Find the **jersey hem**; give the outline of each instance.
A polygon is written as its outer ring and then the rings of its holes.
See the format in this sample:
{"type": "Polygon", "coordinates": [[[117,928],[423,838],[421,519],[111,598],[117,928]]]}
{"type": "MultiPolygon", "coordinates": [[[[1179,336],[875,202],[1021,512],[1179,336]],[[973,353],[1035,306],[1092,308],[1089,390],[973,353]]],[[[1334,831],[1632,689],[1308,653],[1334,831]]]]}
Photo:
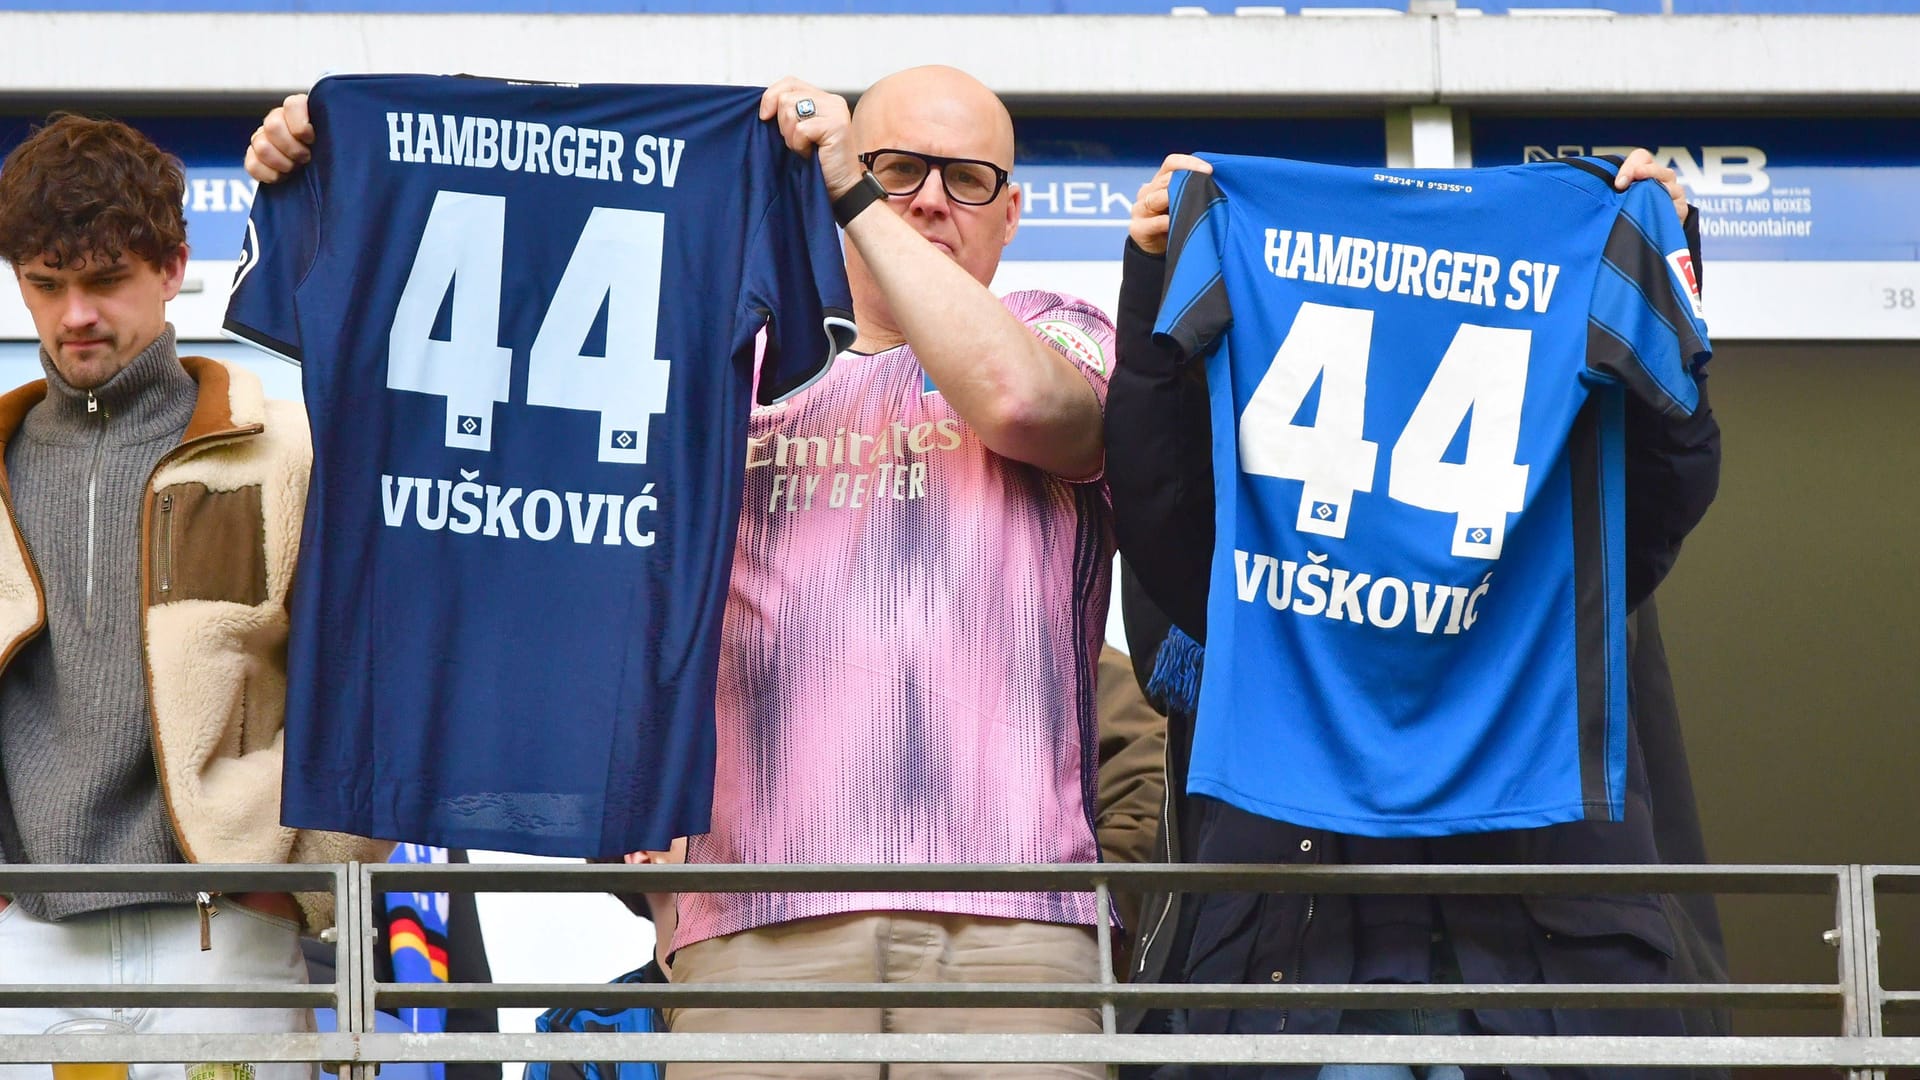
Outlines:
{"type": "Polygon", "coordinates": [[[1251,797],[1213,776],[1194,771],[1189,777],[1189,793],[1217,798],[1246,811],[1281,822],[1343,834],[1381,838],[1407,838],[1441,836],[1529,828],[1580,821],[1616,821],[1620,819],[1612,806],[1602,801],[1580,801],[1539,808],[1449,818],[1427,817],[1400,817],[1384,818],[1354,817],[1302,809],[1251,797]]]}
{"type": "Polygon", "coordinates": [[[633,850],[665,850],[674,838],[704,831],[696,829],[669,830],[665,838],[654,837],[632,844],[615,844],[613,850],[598,850],[599,846],[586,836],[540,836],[521,830],[450,829],[427,820],[417,824],[401,824],[392,818],[316,805],[309,799],[303,807],[282,806],[281,824],[289,828],[336,832],[392,841],[404,836],[407,842],[451,848],[510,852],[519,854],[564,858],[615,858],[633,850]]]}
{"type": "MultiPolygon", "coordinates": [[[[988,894],[976,903],[968,901],[983,894],[878,893],[841,894],[829,897],[818,894],[786,894],[787,900],[815,898],[823,902],[795,904],[780,913],[759,917],[749,911],[724,911],[704,918],[697,912],[690,916],[683,911],[673,943],[675,951],[703,941],[766,927],[837,915],[893,911],[948,915],[1091,927],[1098,925],[1095,895],[1091,893],[1040,893],[988,894]]],[[[748,900],[755,894],[727,894],[735,900],[748,900]]],[[[1113,920],[1116,927],[1121,923],[1116,912],[1113,920]]]]}
{"type": "Polygon", "coordinates": [[[851,313],[840,309],[827,309],[822,321],[822,328],[827,338],[830,351],[825,359],[812,371],[796,384],[789,387],[774,387],[768,400],[761,402],[756,400],[754,404],[760,407],[768,407],[782,403],[799,395],[816,384],[828,374],[841,354],[849,351],[859,332],[851,313]]]}
{"type": "Polygon", "coordinates": [[[297,367],[302,366],[301,351],[297,347],[231,319],[226,319],[221,328],[221,336],[255,348],[297,367]]]}

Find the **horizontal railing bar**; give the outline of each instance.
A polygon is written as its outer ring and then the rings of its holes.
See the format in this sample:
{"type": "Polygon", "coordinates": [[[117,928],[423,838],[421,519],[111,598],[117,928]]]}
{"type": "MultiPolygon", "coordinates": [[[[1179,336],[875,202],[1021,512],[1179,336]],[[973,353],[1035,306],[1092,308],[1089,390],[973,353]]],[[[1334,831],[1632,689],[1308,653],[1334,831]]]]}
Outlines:
{"type": "Polygon", "coordinates": [[[1884,1011],[1889,1014],[1913,1014],[1920,1013],[1920,991],[1883,991],[1881,998],[1884,1011]]]}
{"type": "Polygon", "coordinates": [[[1920,866],[1870,866],[1865,868],[1870,885],[1877,885],[1882,892],[1905,894],[1920,893],[1920,866]]]}
{"type": "Polygon", "coordinates": [[[1619,1065],[1623,1067],[1920,1068],[1920,1038],[1711,1038],[1611,1036],[1085,1036],[938,1036],[934,1034],[485,1034],[330,1034],[243,1036],[0,1036],[0,1061],[23,1064],[62,1061],[124,1061],[128,1063],[219,1061],[354,1063],[496,1063],[500,1061],[717,1061],[869,1063],[1026,1063],[1197,1063],[1207,1065],[1339,1063],[1343,1065],[1619,1065]]]}
{"type": "Polygon", "coordinates": [[[1519,1065],[1764,1066],[1782,1067],[1875,1068],[1920,1066],[1920,1038],[1590,1037],[1295,1035],[839,1035],[649,1034],[465,1035],[458,1038],[397,1033],[361,1035],[362,1061],[402,1062],[587,1061],[917,1062],[1288,1063],[1519,1065]]]}
{"type": "MultiPolygon", "coordinates": [[[[1561,893],[1573,891],[1650,892],[1816,893],[1832,887],[1842,868],[1825,866],[1435,865],[1326,866],[1101,864],[994,866],[954,865],[648,865],[639,867],[553,864],[449,865],[368,864],[362,868],[387,891],[404,891],[431,887],[453,891],[602,891],[638,888],[633,878],[643,874],[647,889],[721,891],[844,889],[853,877],[865,888],[989,891],[1090,891],[1099,880],[1121,889],[1229,890],[1412,893],[1561,893]]],[[[327,865],[188,864],[99,866],[0,864],[0,888],[12,892],[66,891],[332,889],[336,869],[327,865]]],[[[1873,871],[1888,891],[1920,891],[1920,868],[1876,867],[1873,871]]]]}
{"type": "Polygon", "coordinates": [[[1408,894],[1525,894],[1686,892],[1821,894],[1836,888],[1843,867],[1567,865],[1394,865],[1360,866],[1093,864],[1065,865],[907,865],[885,864],[743,865],[448,865],[364,864],[374,888],[384,891],[657,891],[664,892],[843,891],[856,884],[861,891],[923,890],[1087,892],[1104,880],[1117,890],[1233,891],[1408,894]]]}
{"type": "Polygon", "coordinates": [[[243,1061],[255,1063],[351,1062],[362,1052],[357,1043],[358,1037],[348,1033],[324,1033],[250,1033],[246,1034],[182,1033],[126,1035],[0,1035],[0,1063],[108,1062],[143,1063],[186,1063],[216,1061],[243,1061]]]}
{"type": "Polygon", "coordinates": [[[462,1062],[539,1061],[768,1062],[1145,1063],[1402,1064],[1406,1065],[1893,1068],[1920,1066],[1920,1038],[1716,1037],[1233,1035],[638,1034],[634,1033],[496,1034],[322,1034],[276,1035],[0,1036],[0,1063],[115,1061],[132,1063],[243,1060],[258,1063],[309,1062],[462,1062]]]}
{"type": "Polygon", "coordinates": [[[27,893],[81,891],[106,892],[154,891],[165,892],[335,891],[338,872],[333,864],[171,864],[140,865],[0,864],[0,893],[27,893]]]}
{"type": "Polygon", "coordinates": [[[1081,983],[1041,984],[814,984],[806,983],[700,984],[416,984],[374,983],[376,1007],[548,1007],[562,1003],[571,1008],[677,1007],[791,1008],[802,1007],[1095,1007],[1107,1003],[1141,1007],[1295,1007],[1303,1005],[1339,1005],[1350,1008],[1471,1007],[1525,1008],[1540,1007],[1608,1008],[1737,1006],[1767,1008],[1829,1007],[1842,1001],[1842,988],[1836,984],[1786,984],[1731,987],[1725,984],[1491,984],[1370,984],[1360,985],[1130,984],[1105,986],[1081,983]]]}
{"type": "Polygon", "coordinates": [[[1920,1038],[1712,1038],[1608,1036],[1083,1036],[993,1036],[946,1034],[518,1034],[328,1034],[271,1036],[0,1036],[0,1061],[23,1064],[62,1061],[124,1061],[128,1063],[219,1061],[354,1063],[496,1063],[500,1061],[689,1061],[899,1063],[1158,1063],[1312,1065],[1512,1065],[1624,1067],[1920,1068],[1920,1038]]]}
{"type": "Polygon", "coordinates": [[[331,1008],[336,1004],[334,984],[295,985],[111,984],[0,985],[0,1008],[26,1008],[46,1006],[66,1006],[84,1008],[115,1007],[171,1007],[236,1008],[244,1007],[331,1008]]]}

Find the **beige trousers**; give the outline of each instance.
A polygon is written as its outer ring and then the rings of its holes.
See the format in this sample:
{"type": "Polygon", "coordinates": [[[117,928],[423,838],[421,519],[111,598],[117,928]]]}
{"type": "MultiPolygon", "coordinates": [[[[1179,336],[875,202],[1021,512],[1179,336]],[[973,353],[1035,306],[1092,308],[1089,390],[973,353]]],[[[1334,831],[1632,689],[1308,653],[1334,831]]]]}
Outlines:
{"type": "MultiPolygon", "coordinates": [[[[676,952],[672,978],[678,983],[786,982],[851,983],[1095,983],[1099,977],[1094,928],[938,913],[880,912],[812,918],[742,932],[693,944],[676,952]]],[[[1092,1009],[982,1008],[735,1008],[670,1010],[666,1019],[672,1032],[997,1033],[1099,1033],[1098,1013],[1092,1009]]],[[[1104,1078],[1102,1065],[1035,1064],[1009,1066],[966,1064],[672,1064],[667,1069],[668,1080],[790,1080],[795,1077],[846,1080],[954,1080],[961,1078],[1104,1078]]]]}

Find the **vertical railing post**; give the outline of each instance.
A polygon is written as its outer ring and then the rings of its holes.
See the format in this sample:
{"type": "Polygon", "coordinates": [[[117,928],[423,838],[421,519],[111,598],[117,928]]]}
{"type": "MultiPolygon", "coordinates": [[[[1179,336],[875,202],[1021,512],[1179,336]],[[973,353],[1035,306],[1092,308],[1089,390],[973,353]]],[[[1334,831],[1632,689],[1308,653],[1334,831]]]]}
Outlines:
{"type": "Polygon", "coordinates": [[[1863,1033],[1871,1037],[1879,1037],[1885,1034],[1884,1023],[1885,991],[1881,979],[1880,950],[1881,938],[1877,916],[1877,894],[1880,866],[1866,866],[1860,868],[1862,876],[1861,887],[1862,914],[1860,930],[1862,941],[1862,972],[1863,988],[1867,996],[1862,1008],[1868,1025],[1863,1033]]]}
{"type": "MultiPolygon", "coordinates": [[[[370,867],[357,862],[349,863],[349,872],[354,882],[353,915],[354,939],[353,943],[355,992],[353,1000],[354,1016],[352,1029],[357,1036],[375,1031],[372,985],[374,975],[373,946],[377,924],[374,917],[373,902],[374,895],[370,867]]],[[[347,1080],[372,1080],[378,1071],[378,1065],[355,1060],[347,1080]]],[[[360,1042],[356,1038],[356,1052],[360,1042]]]]}
{"type": "MultiPolygon", "coordinates": [[[[1096,941],[1101,986],[1104,994],[1117,983],[1113,959],[1112,915],[1113,909],[1108,879],[1100,878],[1095,881],[1096,909],[1096,941]]],[[[1102,1034],[1110,1036],[1117,1033],[1116,1009],[1111,997],[1104,997],[1100,1009],[1102,1034]]],[[[1117,1077],[1117,1065],[1107,1064],[1106,1071],[1108,1078],[1117,1077]]]]}
{"type": "Polygon", "coordinates": [[[1857,1028],[1859,1011],[1857,961],[1853,946],[1856,930],[1857,908],[1855,901],[1856,883],[1852,866],[1843,866],[1837,874],[1834,901],[1834,927],[1825,935],[1829,944],[1835,948],[1838,982],[1841,994],[1842,1010],[1840,1035],[1852,1035],[1857,1028]]]}
{"type": "MultiPolygon", "coordinates": [[[[355,916],[358,893],[357,872],[352,864],[334,864],[334,908],[333,947],[335,1032],[342,1033],[353,1031],[358,1013],[357,983],[354,977],[357,958],[358,929],[355,916]]],[[[333,1062],[333,1066],[343,1080],[353,1080],[347,1063],[333,1062]]]]}
{"type": "MultiPolygon", "coordinates": [[[[1865,909],[1862,898],[1863,886],[1862,867],[1848,864],[1840,869],[1836,899],[1835,928],[1832,934],[1832,942],[1836,948],[1842,1000],[1842,1036],[1852,1038],[1868,1037],[1872,1025],[1872,996],[1866,981],[1865,909]]],[[[1851,1080],[1882,1080],[1883,1074],[1876,1070],[1854,1069],[1847,1072],[1851,1080]]]]}
{"type": "MultiPolygon", "coordinates": [[[[1856,967],[1859,983],[1859,1025],[1853,1034],[1868,1038],[1878,1038],[1884,1034],[1883,1019],[1884,991],[1881,984],[1879,958],[1880,934],[1878,929],[1876,895],[1878,877],[1876,866],[1855,866],[1859,912],[1857,927],[1856,967]]],[[[1864,1080],[1884,1080],[1886,1071],[1875,1069],[1856,1073],[1864,1080]]]]}

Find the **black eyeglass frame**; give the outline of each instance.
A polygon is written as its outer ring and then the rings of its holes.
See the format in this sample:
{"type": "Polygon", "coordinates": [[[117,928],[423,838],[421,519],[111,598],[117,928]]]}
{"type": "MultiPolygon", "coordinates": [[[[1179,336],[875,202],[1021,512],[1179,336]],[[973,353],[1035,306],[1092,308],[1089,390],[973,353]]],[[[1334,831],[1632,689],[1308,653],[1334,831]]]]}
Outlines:
{"type": "Polygon", "coordinates": [[[935,155],[899,148],[881,148],[858,155],[858,159],[871,173],[875,159],[884,154],[896,154],[917,159],[927,167],[927,171],[910,191],[887,191],[890,197],[910,198],[921,190],[935,167],[939,168],[943,188],[948,198],[961,205],[982,206],[991,204],[1008,186],[1011,172],[987,160],[935,155]],[[990,169],[995,178],[994,186],[985,200],[975,201],[961,198],[954,193],[949,185],[946,165],[961,164],[981,166],[990,169]]]}

